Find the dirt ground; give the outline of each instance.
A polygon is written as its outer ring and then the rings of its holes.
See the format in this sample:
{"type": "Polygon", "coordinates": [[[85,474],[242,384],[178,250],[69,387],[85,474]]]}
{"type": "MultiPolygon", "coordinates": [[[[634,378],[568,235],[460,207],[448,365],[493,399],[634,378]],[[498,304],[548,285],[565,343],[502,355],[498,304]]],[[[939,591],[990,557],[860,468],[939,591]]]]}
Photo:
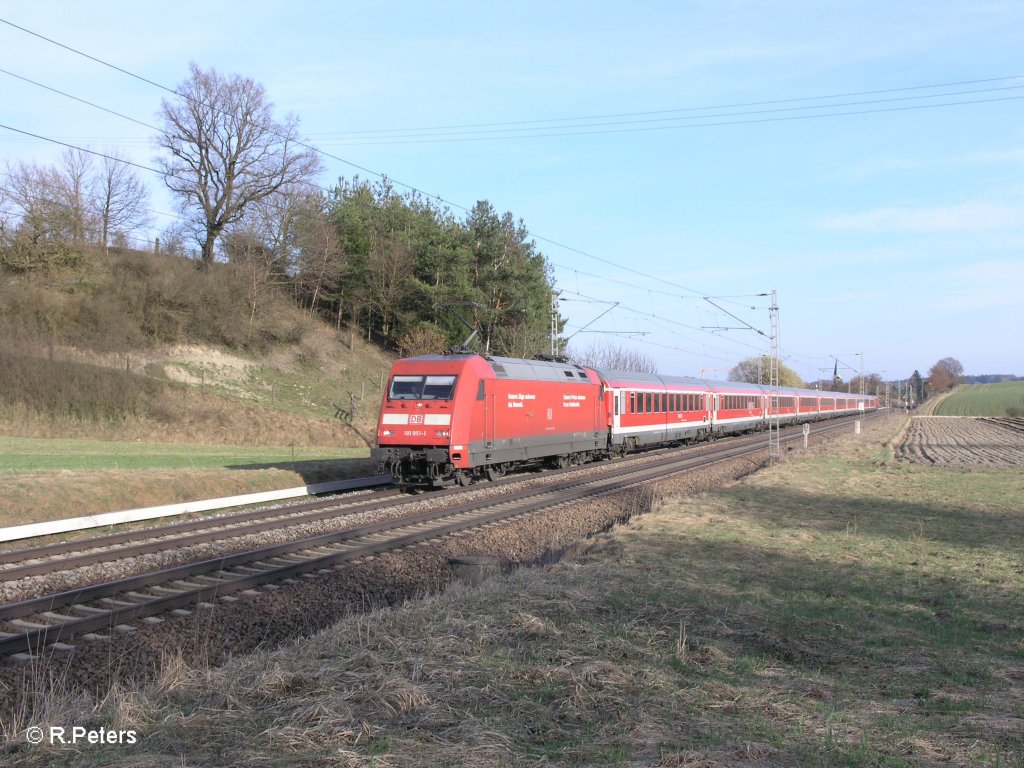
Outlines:
{"type": "Polygon", "coordinates": [[[929,465],[968,467],[972,466],[1001,467],[1024,466],[1024,419],[925,416],[913,418],[900,445],[896,447],[895,455],[898,461],[929,465]]]}

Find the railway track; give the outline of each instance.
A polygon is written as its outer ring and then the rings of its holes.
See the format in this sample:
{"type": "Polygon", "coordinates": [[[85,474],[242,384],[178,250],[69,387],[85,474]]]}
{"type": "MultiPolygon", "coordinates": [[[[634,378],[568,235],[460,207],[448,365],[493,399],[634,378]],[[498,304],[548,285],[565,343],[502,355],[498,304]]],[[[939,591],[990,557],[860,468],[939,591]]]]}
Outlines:
{"type": "MultiPolygon", "coordinates": [[[[459,491],[449,492],[450,505],[396,519],[391,519],[155,571],[0,606],[0,656],[25,658],[49,645],[56,650],[72,648],[65,643],[75,637],[102,638],[101,632],[128,633],[136,629],[131,622],[160,623],[162,615],[184,612],[261,588],[275,588],[301,577],[336,568],[382,553],[500,523],[562,504],[599,496],[697,467],[764,451],[764,436],[754,435],[715,445],[702,452],[671,452],[645,463],[611,463],[607,472],[557,479],[541,486],[514,490],[489,498],[458,502],[459,491]]],[[[848,426],[849,419],[815,425],[811,432],[818,435],[848,426]]],[[[802,439],[798,428],[784,433],[783,442],[802,439]]]]}
{"type": "Polygon", "coordinates": [[[138,530],[127,531],[16,550],[0,552],[0,579],[8,581],[77,568],[118,559],[240,537],[276,529],[358,514],[364,511],[408,502],[408,497],[398,489],[389,488],[352,499],[346,494],[269,509],[264,508],[217,517],[208,517],[138,530]]]}

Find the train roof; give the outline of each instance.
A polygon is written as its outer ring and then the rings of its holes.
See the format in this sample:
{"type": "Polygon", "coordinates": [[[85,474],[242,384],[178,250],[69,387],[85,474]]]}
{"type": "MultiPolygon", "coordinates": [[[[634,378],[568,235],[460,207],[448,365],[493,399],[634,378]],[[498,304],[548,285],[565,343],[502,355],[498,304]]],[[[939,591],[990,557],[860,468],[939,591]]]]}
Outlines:
{"type": "Polygon", "coordinates": [[[786,395],[840,397],[870,397],[870,395],[814,390],[797,387],[783,386],[774,388],[770,386],[744,382],[709,380],[693,377],[666,376],[655,374],[618,370],[601,369],[594,369],[604,381],[621,385],[669,385],[699,388],[703,390],[734,392],[749,392],[767,394],[778,392],[786,395]]]}
{"type": "Polygon", "coordinates": [[[459,353],[447,355],[426,355],[407,359],[416,362],[450,362],[454,360],[479,360],[489,365],[496,378],[529,381],[544,381],[566,383],[592,383],[587,369],[569,362],[501,357],[487,357],[474,353],[463,354],[459,353]]]}
{"type": "Polygon", "coordinates": [[[474,352],[439,355],[424,355],[406,359],[407,362],[427,362],[450,363],[454,361],[478,361],[488,365],[498,379],[571,383],[592,383],[588,371],[593,371],[601,381],[609,383],[644,386],[672,385],[711,391],[773,393],[801,396],[859,398],[872,396],[784,386],[776,388],[752,383],[702,379],[695,377],[672,376],[610,369],[587,368],[566,361],[485,356],[474,352]]]}
{"type": "Polygon", "coordinates": [[[765,393],[772,391],[771,387],[751,383],[714,380],[710,380],[694,377],[685,377],[636,372],[620,370],[595,369],[604,380],[611,382],[627,382],[631,384],[640,384],[686,386],[690,386],[702,389],[729,389],[735,391],[745,391],[765,393]]]}
{"type": "Polygon", "coordinates": [[[489,360],[497,378],[566,382],[573,381],[590,383],[590,378],[586,369],[573,363],[542,360],[529,360],[513,358],[495,357],[489,360]]]}
{"type": "Polygon", "coordinates": [[[610,382],[627,382],[637,384],[691,386],[699,388],[706,389],[711,382],[694,377],[665,376],[657,374],[610,369],[595,369],[595,370],[603,380],[610,382]]]}

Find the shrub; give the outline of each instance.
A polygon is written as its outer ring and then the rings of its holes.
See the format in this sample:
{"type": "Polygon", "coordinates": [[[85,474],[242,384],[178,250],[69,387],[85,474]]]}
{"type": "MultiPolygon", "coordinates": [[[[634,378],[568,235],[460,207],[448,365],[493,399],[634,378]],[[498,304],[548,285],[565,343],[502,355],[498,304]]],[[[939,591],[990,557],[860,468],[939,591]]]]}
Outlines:
{"type": "Polygon", "coordinates": [[[81,250],[63,242],[50,240],[35,240],[22,235],[17,235],[9,242],[0,246],[0,268],[15,273],[23,273],[80,266],[86,260],[81,250]]]}
{"type": "Polygon", "coordinates": [[[438,354],[445,350],[448,345],[444,334],[434,326],[424,323],[418,325],[404,334],[400,339],[398,346],[400,356],[405,357],[428,354],[438,354]]]}

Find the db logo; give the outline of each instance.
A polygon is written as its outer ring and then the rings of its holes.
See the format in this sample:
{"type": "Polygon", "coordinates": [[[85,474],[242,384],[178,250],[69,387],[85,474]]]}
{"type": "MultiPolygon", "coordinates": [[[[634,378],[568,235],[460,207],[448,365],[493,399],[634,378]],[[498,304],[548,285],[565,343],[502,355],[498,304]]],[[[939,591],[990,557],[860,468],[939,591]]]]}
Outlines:
{"type": "Polygon", "coordinates": [[[424,414],[411,414],[409,418],[409,424],[424,424],[424,414]]]}

